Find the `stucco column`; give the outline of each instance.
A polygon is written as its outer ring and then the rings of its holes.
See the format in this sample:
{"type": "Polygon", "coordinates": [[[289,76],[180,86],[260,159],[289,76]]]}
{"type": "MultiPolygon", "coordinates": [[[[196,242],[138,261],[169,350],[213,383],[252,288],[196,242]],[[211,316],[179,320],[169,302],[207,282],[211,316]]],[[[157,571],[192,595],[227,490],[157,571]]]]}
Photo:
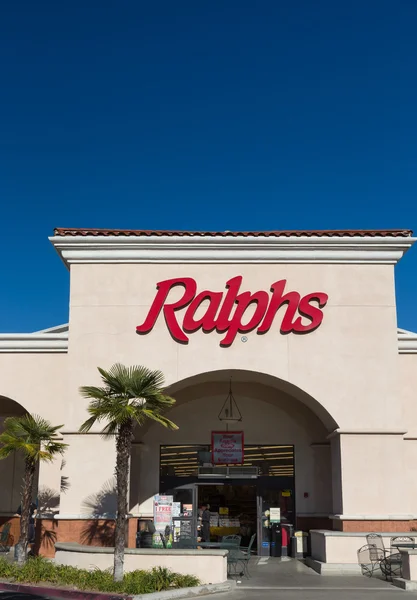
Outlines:
{"type": "Polygon", "coordinates": [[[88,515],[114,515],[116,509],[114,472],[116,459],[115,443],[113,439],[105,439],[98,433],[81,434],[77,433],[64,433],[64,441],[69,445],[65,457],[65,466],[61,474],[65,477],[67,489],[61,495],[60,518],[82,518],[88,515]]]}
{"type": "Polygon", "coordinates": [[[408,530],[409,522],[413,517],[409,512],[408,496],[399,492],[404,486],[405,461],[403,436],[404,432],[392,430],[338,431],[331,435],[332,454],[333,488],[334,492],[333,503],[335,528],[347,531],[401,531],[408,530]]]}
{"type": "Polygon", "coordinates": [[[58,512],[60,504],[61,488],[61,476],[62,472],[61,468],[64,464],[65,458],[58,455],[53,462],[41,462],[39,466],[38,495],[38,504],[40,512],[58,512]]]}
{"type": "Polygon", "coordinates": [[[314,466],[314,510],[316,514],[321,517],[327,516],[332,513],[332,483],[331,460],[331,448],[329,443],[315,443],[311,445],[313,454],[314,466]]]}

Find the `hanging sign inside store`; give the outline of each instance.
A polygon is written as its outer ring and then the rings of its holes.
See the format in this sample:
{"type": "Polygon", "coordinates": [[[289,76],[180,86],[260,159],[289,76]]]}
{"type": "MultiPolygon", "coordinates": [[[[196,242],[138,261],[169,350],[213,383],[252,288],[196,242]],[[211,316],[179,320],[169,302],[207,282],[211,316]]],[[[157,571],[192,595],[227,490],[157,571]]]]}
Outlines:
{"type": "Polygon", "coordinates": [[[225,334],[219,344],[224,347],[230,346],[238,333],[246,333],[256,329],[258,334],[263,334],[269,331],[280,308],[285,307],[280,326],[281,333],[310,333],[319,327],[323,319],[322,309],[328,301],[328,295],[323,292],[313,292],[303,296],[297,291],[285,291],[287,281],[283,279],[272,283],[269,292],[263,290],[252,293],[248,291],[240,292],[243,276],[236,276],[226,281],[226,292],[205,290],[198,292],[196,280],[188,277],[169,279],[157,283],[157,292],[144,322],[136,328],[138,334],[147,334],[152,330],[161,312],[163,312],[167,326],[173,338],[180,343],[189,343],[188,334],[201,329],[207,334],[215,330],[219,333],[225,334]],[[169,301],[169,294],[178,286],[184,287],[184,291],[179,299],[169,301]],[[184,308],[183,318],[179,322],[178,313],[184,308]]]}
{"type": "Polygon", "coordinates": [[[242,431],[238,432],[224,432],[212,431],[212,463],[216,465],[222,465],[243,464],[244,460],[244,435],[242,431]]]}

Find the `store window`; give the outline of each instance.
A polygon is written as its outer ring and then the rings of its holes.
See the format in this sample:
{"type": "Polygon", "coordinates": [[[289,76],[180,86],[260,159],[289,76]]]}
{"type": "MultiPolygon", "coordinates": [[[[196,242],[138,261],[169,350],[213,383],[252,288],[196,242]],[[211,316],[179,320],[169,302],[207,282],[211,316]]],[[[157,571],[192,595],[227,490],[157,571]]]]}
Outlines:
{"type": "MultiPolygon", "coordinates": [[[[200,468],[212,466],[211,445],[172,445],[170,446],[161,446],[160,461],[160,472],[161,478],[171,477],[186,478],[198,477],[200,468]]],[[[244,452],[244,462],[242,466],[256,467],[258,477],[294,477],[294,447],[290,445],[245,445],[244,452]]]]}

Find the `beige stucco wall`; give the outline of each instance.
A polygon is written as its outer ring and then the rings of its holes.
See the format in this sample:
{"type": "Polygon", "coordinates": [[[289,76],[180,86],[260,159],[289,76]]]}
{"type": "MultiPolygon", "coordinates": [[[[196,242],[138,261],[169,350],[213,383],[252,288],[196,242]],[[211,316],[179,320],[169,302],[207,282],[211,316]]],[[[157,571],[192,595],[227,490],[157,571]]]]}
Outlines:
{"type": "Polygon", "coordinates": [[[405,461],[405,443],[402,435],[380,435],[376,434],[366,435],[341,435],[342,488],[343,492],[343,514],[361,516],[373,515],[376,519],[377,515],[388,516],[393,519],[398,518],[402,514],[408,514],[409,508],[407,491],[400,500],[398,490],[404,489],[404,482],[408,480],[408,465],[405,461]]]}
{"type": "MultiPolygon", "coordinates": [[[[168,385],[205,372],[236,369],[267,374],[291,384],[314,398],[328,417],[326,424],[329,433],[332,419],[342,430],[371,428],[383,431],[405,427],[401,404],[392,411],[393,401],[398,395],[396,314],[394,291],[393,267],[389,265],[269,265],[194,265],[74,264],[71,268],[70,342],[68,356],[68,393],[64,420],[67,431],[73,433],[84,419],[86,402],[79,398],[78,386],[99,383],[97,365],[106,367],[117,361],[127,364],[143,364],[164,371],[168,385]],[[330,296],[320,329],[306,335],[282,335],[279,331],[279,313],[271,330],[265,335],[247,334],[248,342],[242,344],[239,334],[230,348],[219,347],[221,336],[215,332],[206,335],[200,331],[190,334],[189,345],[181,345],[171,338],[162,315],[149,335],[138,336],[134,329],[143,322],[155,295],[157,281],[182,276],[195,277],[199,289],[224,290],[225,282],[238,274],[243,276],[242,290],[268,290],[272,282],[282,278],[287,279],[287,291],[298,290],[302,295],[321,290],[330,296]]],[[[81,496],[101,487],[113,474],[114,461],[110,451],[105,450],[106,460],[97,459],[96,469],[90,468],[87,481],[74,472],[71,477],[73,489],[65,502],[69,512],[78,512],[81,496]]],[[[344,504],[355,514],[363,513],[363,498],[352,491],[331,512],[346,512],[344,504]]],[[[354,459],[343,477],[343,494],[361,484],[354,473],[354,459]]],[[[378,512],[392,512],[392,502],[389,496],[381,495],[378,512]]],[[[384,466],[373,458],[374,478],[384,478],[384,466]]],[[[73,447],[69,452],[68,462],[75,464],[80,451],[71,436],[73,447]]],[[[178,288],[171,293],[170,300],[181,297],[182,289],[178,288]]],[[[362,469],[363,484],[368,480],[367,471],[362,469]]],[[[88,463],[94,460],[94,453],[89,452],[88,463]]],[[[404,512],[397,502],[397,512],[404,512]]],[[[340,471],[340,463],[333,466],[340,471]]],[[[349,446],[347,441],[341,453],[349,446]]]]}
{"type": "Polygon", "coordinates": [[[408,511],[417,515],[417,400],[417,354],[401,354],[398,356],[399,374],[399,393],[402,400],[405,421],[407,432],[405,436],[404,447],[404,463],[407,469],[406,475],[407,479],[407,483],[404,492],[408,499],[408,511]]]}
{"type": "MultiPolygon", "coordinates": [[[[54,425],[63,424],[66,400],[66,381],[67,358],[65,354],[44,353],[13,353],[9,354],[1,353],[0,358],[0,431],[5,417],[23,413],[22,409],[41,416],[48,420],[54,425]]],[[[10,514],[15,512],[20,502],[20,494],[24,469],[24,464],[21,456],[12,456],[0,462],[0,514],[10,514]]],[[[60,490],[60,471],[61,461],[59,457],[54,463],[42,466],[42,476],[39,480],[39,493],[44,496],[46,492],[55,497],[54,506],[58,507],[60,490]]]]}
{"type": "MultiPolygon", "coordinates": [[[[392,265],[153,265],[75,265],[71,266],[71,298],[69,362],[69,401],[66,425],[74,428],[85,415],[77,392],[79,385],[97,382],[96,365],[109,365],[114,361],[143,363],[163,371],[169,384],[202,372],[220,369],[246,369],[274,375],[294,384],[318,399],[341,427],[358,427],[367,422],[379,427],[401,426],[403,418],[401,411],[392,414],[391,403],[397,384],[396,360],[397,352],[396,316],[392,265]],[[296,290],[303,294],[315,291],[325,291],[329,296],[321,328],[307,335],[280,335],[277,316],[275,324],[267,334],[260,336],[253,332],[248,334],[249,342],[242,344],[239,336],[230,348],[219,348],[220,335],[214,332],[208,335],[201,332],[191,333],[189,345],[181,345],[171,339],[162,315],[151,333],[144,336],[136,336],[135,329],[144,319],[154,298],[156,283],[167,278],[187,276],[197,279],[199,289],[223,290],[227,280],[237,274],[244,276],[242,289],[253,291],[268,290],[272,282],[284,277],[288,281],[287,290],[296,290]]],[[[172,292],[172,298],[181,296],[181,288],[172,292]]]]}
{"type": "MultiPolygon", "coordinates": [[[[355,533],[329,532],[317,530],[310,533],[311,537],[311,550],[312,558],[321,562],[335,564],[358,564],[358,550],[368,543],[366,538],[367,532],[353,534],[355,533]]],[[[410,532],[401,533],[393,534],[381,533],[383,542],[386,549],[391,548],[391,538],[397,536],[410,535],[410,532]]]]}
{"type": "Polygon", "coordinates": [[[401,559],[402,567],[402,576],[405,580],[412,581],[417,581],[417,554],[416,550],[400,550],[401,559]]]}
{"type": "MultiPolygon", "coordinates": [[[[20,404],[26,411],[40,415],[57,425],[66,422],[62,420],[66,412],[67,362],[67,355],[58,353],[0,353],[0,396],[7,397],[20,404]]],[[[0,414],[3,405],[0,397],[0,414]]]]}
{"type": "MultiPolygon", "coordinates": [[[[227,578],[227,560],[225,552],[220,550],[214,551],[206,551],[202,550],[190,551],[173,550],[167,551],[141,551],[137,552],[126,550],[124,560],[124,571],[128,572],[139,569],[144,570],[160,567],[167,568],[173,572],[196,576],[202,584],[215,584],[225,582],[227,578]]],[[[113,556],[110,548],[105,552],[87,552],[67,551],[58,547],[55,558],[57,564],[76,566],[80,568],[92,569],[96,568],[103,569],[113,568],[113,556]]]]}
{"type": "MultiPolygon", "coordinates": [[[[100,383],[97,366],[107,367],[117,361],[161,369],[172,389],[184,390],[178,382],[205,373],[214,381],[213,372],[236,370],[254,374],[251,383],[265,383],[264,377],[270,376],[276,399],[270,402],[254,394],[238,396],[248,416],[243,424],[251,442],[263,442],[261,431],[275,443],[294,443],[306,466],[296,471],[301,478],[297,493],[309,492],[308,507],[300,497],[298,511],[361,515],[374,513],[376,505],[378,514],[410,513],[412,502],[408,496],[384,492],[387,464],[396,487],[406,474],[401,464],[407,457],[415,462],[414,442],[402,442],[401,434],[393,435],[393,430],[405,431],[414,415],[406,402],[399,401],[398,352],[393,265],[318,264],[205,264],[72,264],[71,270],[69,354],[0,354],[0,394],[13,398],[31,412],[38,412],[56,424],[63,423],[65,441],[70,444],[62,474],[56,467],[44,470],[45,481],[55,489],[62,475],[68,478],[69,488],[61,500],[61,511],[70,514],[84,513],[85,499],[106,489],[114,471],[114,443],[104,441],[97,435],[79,436],[76,432],[86,416],[87,402],[79,396],[79,386],[100,383]],[[298,290],[302,295],[320,290],[329,296],[322,324],[317,330],[306,335],[282,335],[279,331],[281,309],[270,331],[261,336],[251,331],[245,344],[238,335],[231,348],[220,348],[220,334],[192,333],[188,345],[179,344],[171,338],[161,314],[152,332],[142,336],[136,335],[136,326],[142,323],[154,298],[158,281],[187,275],[196,279],[199,290],[224,291],[226,280],[237,275],[243,275],[242,291],[269,290],[270,284],[280,279],[287,279],[286,291],[298,290]],[[289,406],[293,397],[309,406],[307,426],[279,405],[279,394],[285,390],[289,406]],[[326,436],[335,428],[357,432],[332,441],[332,483],[330,477],[328,451],[310,443],[326,443],[326,436]],[[310,431],[312,410],[322,421],[320,436],[315,437],[310,431]],[[314,487],[324,479],[329,490],[319,499],[314,487]],[[251,417],[260,411],[269,416],[262,424],[251,417]],[[374,434],[358,434],[363,429],[374,429],[374,434]],[[25,377],[16,377],[16,373],[25,373],[25,377]]],[[[145,475],[143,459],[136,448],[131,467],[138,470],[145,489],[131,489],[133,506],[138,497],[146,508],[157,476],[156,459],[156,438],[165,443],[175,434],[154,430],[145,433],[152,449],[146,469],[153,465],[152,475],[145,475]]],[[[173,416],[181,421],[180,440],[190,439],[201,412],[201,400],[174,409],[173,416]]],[[[203,430],[194,441],[205,442],[216,423],[218,400],[208,394],[205,405],[214,407],[203,430]]],[[[180,287],[169,296],[171,301],[183,294],[180,287]]],[[[402,389],[411,400],[411,387],[402,389]]],[[[180,323],[184,313],[179,310],[180,323]]]]}

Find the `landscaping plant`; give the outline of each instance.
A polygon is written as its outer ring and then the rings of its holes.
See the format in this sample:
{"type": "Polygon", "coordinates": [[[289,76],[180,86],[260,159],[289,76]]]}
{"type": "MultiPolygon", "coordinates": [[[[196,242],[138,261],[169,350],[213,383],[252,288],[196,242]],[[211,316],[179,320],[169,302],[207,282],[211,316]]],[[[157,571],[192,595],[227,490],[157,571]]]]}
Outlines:
{"type": "Polygon", "coordinates": [[[164,393],[164,377],[160,371],[148,369],[142,366],[127,367],[116,363],[108,371],[98,368],[103,383],[103,387],[85,386],[80,388],[81,394],[90,401],[88,408],[89,418],[80,427],[80,432],[88,432],[96,422],[105,421],[105,425],[102,432],[106,437],[115,437],[116,445],[116,469],[117,511],[115,529],[114,581],[122,581],[123,575],[125,536],[125,527],[127,512],[127,497],[132,440],[135,427],[144,425],[147,421],[152,420],[167,428],[177,429],[176,425],[162,414],[174,404],[175,400],[164,393]]]}
{"type": "Polygon", "coordinates": [[[80,590],[85,590],[133,595],[162,591],[174,588],[194,587],[199,585],[199,581],[195,576],[176,574],[165,568],[157,567],[149,571],[137,570],[125,574],[121,581],[116,582],[110,570],[101,570],[97,569],[89,570],[63,565],[56,565],[51,561],[42,557],[33,557],[20,567],[16,563],[12,563],[0,556],[0,578],[19,583],[46,584],[76,588],[80,590]]]}
{"type": "Polygon", "coordinates": [[[52,462],[57,455],[62,455],[68,445],[61,442],[58,431],[63,425],[53,426],[46,420],[36,415],[27,414],[23,416],[6,418],[4,424],[4,430],[0,435],[0,459],[4,459],[15,452],[24,456],[25,466],[21,497],[20,535],[16,550],[17,559],[20,566],[26,561],[29,538],[29,530],[30,508],[33,495],[34,481],[36,469],[40,462],[52,462]]]}

